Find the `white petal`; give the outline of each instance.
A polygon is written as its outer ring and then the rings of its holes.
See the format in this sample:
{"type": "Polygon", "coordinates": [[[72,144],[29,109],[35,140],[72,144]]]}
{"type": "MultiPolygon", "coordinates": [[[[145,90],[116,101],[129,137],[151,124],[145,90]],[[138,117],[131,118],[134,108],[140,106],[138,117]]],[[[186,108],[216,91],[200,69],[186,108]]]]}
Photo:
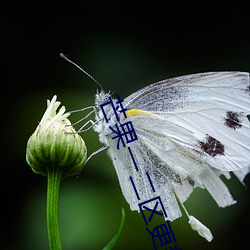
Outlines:
{"type": "Polygon", "coordinates": [[[190,224],[192,229],[198,232],[199,235],[205,238],[208,242],[212,241],[213,237],[213,236],[210,230],[198,220],[193,216],[191,216],[193,215],[189,216],[189,224],[190,224]]]}
{"type": "Polygon", "coordinates": [[[71,125],[70,121],[66,118],[71,114],[69,113],[64,113],[66,112],[66,108],[63,106],[60,108],[58,112],[57,111],[61,103],[62,102],[57,101],[57,97],[58,96],[54,95],[51,101],[47,100],[47,108],[40,122],[40,124],[43,124],[47,122],[60,122],[67,125],[71,125]]]}

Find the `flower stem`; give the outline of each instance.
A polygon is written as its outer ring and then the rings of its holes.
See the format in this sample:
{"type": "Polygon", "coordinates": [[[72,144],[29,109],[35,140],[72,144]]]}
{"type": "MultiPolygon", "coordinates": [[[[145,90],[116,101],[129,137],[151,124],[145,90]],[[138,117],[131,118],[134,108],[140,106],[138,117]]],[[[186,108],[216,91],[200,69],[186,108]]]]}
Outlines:
{"type": "Polygon", "coordinates": [[[61,250],[60,234],[59,229],[59,214],[58,210],[59,206],[59,194],[60,182],[62,174],[63,171],[59,168],[54,166],[53,168],[49,167],[48,170],[47,194],[47,223],[48,235],[50,250],[61,250]]]}

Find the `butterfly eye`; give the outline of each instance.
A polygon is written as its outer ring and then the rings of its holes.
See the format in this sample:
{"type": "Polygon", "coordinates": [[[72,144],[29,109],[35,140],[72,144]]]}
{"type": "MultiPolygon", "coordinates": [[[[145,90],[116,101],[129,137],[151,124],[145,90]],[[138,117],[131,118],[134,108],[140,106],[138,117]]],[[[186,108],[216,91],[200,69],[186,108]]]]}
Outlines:
{"type": "Polygon", "coordinates": [[[103,100],[102,104],[107,103],[110,99],[109,100],[110,96],[108,95],[106,95],[103,100]]]}

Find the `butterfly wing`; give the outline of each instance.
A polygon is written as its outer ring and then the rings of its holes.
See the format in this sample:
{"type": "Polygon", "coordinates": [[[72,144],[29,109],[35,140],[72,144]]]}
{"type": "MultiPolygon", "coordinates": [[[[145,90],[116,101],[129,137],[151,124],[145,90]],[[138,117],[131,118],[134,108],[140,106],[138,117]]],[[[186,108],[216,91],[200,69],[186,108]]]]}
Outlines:
{"type": "Polygon", "coordinates": [[[192,141],[195,140],[194,134],[170,123],[163,119],[158,116],[141,114],[130,118],[136,131],[138,138],[130,147],[138,169],[137,171],[128,150],[122,149],[117,150],[116,145],[114,140],[110,141],[109,153],[114,164],[123,194],[129,204],[132,210],[139,210],[138,203],[144,201],[160,196],[169,219],[173,220],[181,216],[181,213],[175,196],[175,194],[182,203],[189,197],[195,187],[205,188],[208,190],[219,206],[224,207],[235,202],[232,197],[226,186],[219,177],[221,173],[219,170],[213,169],[206,162],[202,161],[183,146],[171,139],[171,133],[176,132],[187,144],[192,146],[192,141]],[[131,177],[137,190],[140,201],[138,198],[131,182],[131,177]],[[155,191],[154,191],[147,176],[149,175],[155,191]]]}
{"type": "Polygon", "coordinates": [[[250,151],[250,133],[249,122],[246,117],[250,112],[249,79],[247,73],[233,72],[212,73],[198,74],[175,78],[159,82],[142,89],[128,97],[124,101],[127,111],[128,118],[132,123],[138,137],[138,140],[131,144],[131,150],[139,171],[136,170],[128,150],[117,150],[115,140],[109,139],[109,153],[114,163],[122,191],[132,210],[139,210],[138,203],[157,196],[161,197],[169,219],[174,220],[181,215],[175,196],[175,194],[182,203],[187,199],[195,187],[202,187],[208,190],[219,206],[224,207],[235,202],[226,186],[219,177],[222,173],[229,178],[227,171],[233,171],[241,181],[249,171],[250,165],[249,159],[250,151]],[[149,183],[147,175],[149,175],[155,188],[155,193],[149,183]],[[140,201],[131,182],[131,178],[138,191],[140,201]]]}
{"type": "MultiPolygon", "coordinates": [[[[174,78],[153,84],[133,94],[124,100],[126,107],[130,110],[145,110],[166,119],[171,123],[193,133],[196,140],[192,141],[191,152],[198,154],[202,160],[206,162],[213,167],[223,171],[231,171],[238,170],[249,167],[250,163],[249,159],[250,141],[250,124],[246,116],[250,113],[250,105],[249,74],[240,72],[220,72],[216,73],[209,73],[197,74],[174,78]]],[[[184,147],[190,147],[174,130],[173,132],[176,139],[184,147]]]]}
{"type": "MultiPolygon", "coordinates": [[[[160,196],[164,207],[166,211],[168,219],[173,220],[181,216],[181,213],[170,182],[171,178],[178,178],[177,176],[173,177],[174,173],[170,168],[166,168],[153,152],[148,149],[139,132],[138,135],[140,137],[130,148],[138,169],[137,171],[134,163],[128,149],[119,149],[119,153],[115,141],[110,141],[110,145],[108,152],[113,162],[119,181],[122,192],[126,200],[130,204],[130,209],[140,211],[138,203],[146,201],[158,196],[160,196]],[[147,172],[150,176],[153,184],[153,187],[155,191],[154,193],[147,176],[147,172]],[[158,170],[155,169],[156,165],[158,170]]],[[[153,205],[149,203],[146,207],[153,209],[153,205]]]]}

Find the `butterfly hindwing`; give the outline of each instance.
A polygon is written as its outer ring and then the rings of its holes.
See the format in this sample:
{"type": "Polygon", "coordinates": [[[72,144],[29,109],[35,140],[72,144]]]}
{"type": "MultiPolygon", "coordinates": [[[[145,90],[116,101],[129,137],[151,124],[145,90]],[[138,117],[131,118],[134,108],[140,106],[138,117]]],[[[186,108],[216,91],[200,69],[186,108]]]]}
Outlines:
{"type": "MultiPolygon", "coordinates": [[[[160,163],[159,159],[151,149],[147,148],[145,144],[139,140],[133,143],[130,148],[138,169],[138,172],[132,160],[129,152],[127,148],[121,148],[118,150],[114,141],[110,141],[110,145],[108,152],[115,167],[123,194],[130,206],[131,210],[140,210],[138,204],[151,199],[155,197],[160,196],[169,219],[173,220],[181,216],[181,213],[174,193],[170,181],[175,173],[163,163],[160,163]],[[148,175],[150,176],[155,192],[153,190],[148,179],[148,175]],[[164,173],[161,172],[161,167],[164,171],[164,173]]],[[[153,205],[149,203],[148,208],[153,209],[153,205]]]]}
{"type": "MultiPolygon", "coordinates": [[[[182,202],[187,199],[195,187],[207,188],[218,204],[218,205],[223,207],[235,203],[230,193],[225,185],[219,178],[221,172],[209,164],[209,161],[205,161],[196,151],[195,134],[189,131],[170,123],[165,119],[155,117],[151,119],[142,115],[140,116],[134,116],[131,118],[138,135],[138,140],[142,141],[146,150],[155,155],[155,164],[151,164],[153,169],[154,169],[153,176],[158,173],[164,178],[168,179],[172,190],[179,194],[178,197],[182,202]],[[221,192],[217,200],[218,187],[221,192]],[[214,187],[212,190],[210,183],[213,183],[214,187]],[[179,135],[177,136],[173,133],[175,132],[179,135]],[[211,179],[210,182],[206,180],[211,179]]],[[[161,186],[164,190],[165,185],[161,186]]]]}

